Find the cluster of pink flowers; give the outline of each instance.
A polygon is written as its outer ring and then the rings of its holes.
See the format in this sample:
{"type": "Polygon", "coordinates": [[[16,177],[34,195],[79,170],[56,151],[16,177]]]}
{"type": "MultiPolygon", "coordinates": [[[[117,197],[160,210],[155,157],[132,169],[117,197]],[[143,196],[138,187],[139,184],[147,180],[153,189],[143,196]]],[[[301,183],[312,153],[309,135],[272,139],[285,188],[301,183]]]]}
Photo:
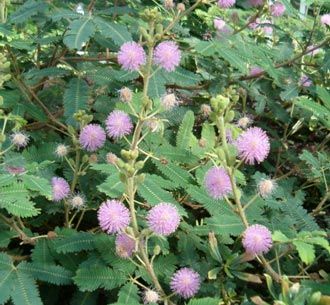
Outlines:
{"type": "MultiPolygon", "coordinates": [[[[121,47],[118,53],[118,62],[122,67],[124,69],[130,71],[138,71],[146,62],[146,54],[142,46],[135,42],[125,42],[121,47]]],[[[177,44],[173,41],[163,41],[157,45],[154,51],[154,57],[153,59],[155,64],[160,66],[164,69],[169,72],[174,70],[179,65],[181,57],[181,52],[177,44]]]]}

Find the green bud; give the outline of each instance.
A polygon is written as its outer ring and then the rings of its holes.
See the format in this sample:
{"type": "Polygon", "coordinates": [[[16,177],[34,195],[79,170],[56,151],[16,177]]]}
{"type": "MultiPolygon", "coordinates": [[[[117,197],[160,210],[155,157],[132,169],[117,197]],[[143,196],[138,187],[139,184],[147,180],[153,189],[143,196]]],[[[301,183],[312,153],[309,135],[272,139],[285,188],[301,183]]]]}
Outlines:
{"type": "Polygon", "coordinates": [[[136,161],[135,168],[137,170],[139,170],[143,168],[145,163],[144,161],[138,161],[137,163],[136,161]]]}
{"type": "Polygon", "coordinates": [[[219,107],[222,109],[226,109],[228,106],[230,102],[229,98],[225,97],[220,95],[221,96],[217,96],[217,98],[219,102],[219,107]]]}
{"type": "Polygon", "coordinates": [[[161,253],[161,249],[159,245],[156,245],[153,250],[153,254],[156,256],[160,254],[161,253]]]}
{"type": "Polygon", "coordinates": [[[124,159],[129,160],[131,159],[131,155],[130,151],[125,150],[121,150],[121,155],[124,159]]]}
{"type": "Polygon", "coordinates": [[[211,98],[210,103],[213,110],[217,112],[219,109],[219,102],[217,98],[211,98]]]}
{"type": "Polygon", "coordinates": [[[312,294],[312,297],[311,295],[309,302],[307,303],[311,305],[315,305],[319,304],[321,297],[321,292],[316,292],[312,294]]]}
{"type": "Polygon", "coordinates": [[[135,151],[130,151],[131,157],[133,160],[137,159],[139,155],[139,153],[137,149],[133,150],[135,151]]]}
{"type": "Polygon", "coordinates": [[[156,34],[158,34],[162,35],[163,33],[163,25],[159,23],[159,24],[156,25],[156,34]]]}
{"type": "Polygon", "coordinates": [[[122,159],[118,159],[116,163],[117,165],[120,169],[124,169],[124,168],[126,164],[122,159]]]}
{"type": "Polygon", "coordinates": [[[235,112],[232,110],[230,110],[230,111],[226,113],[225,120],[225,121],[229,123],[230,122],[234,119],[235,115],[235,112]]]}
{"type": "Polygon", "coordinates": [[[88,155],[84,155],[82,159],[83,164],[84,163],[87,163],[89,160],[89,156],[88,155]]]}

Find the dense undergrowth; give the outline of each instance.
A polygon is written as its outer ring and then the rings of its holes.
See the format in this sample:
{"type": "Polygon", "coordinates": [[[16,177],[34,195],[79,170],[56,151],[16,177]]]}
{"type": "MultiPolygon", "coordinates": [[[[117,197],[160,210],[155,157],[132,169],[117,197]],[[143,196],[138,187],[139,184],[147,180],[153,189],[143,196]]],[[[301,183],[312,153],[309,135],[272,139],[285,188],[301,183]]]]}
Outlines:
{"type": "Polygon", "coordinates": [[[0,151],[0,304],[28,305],[159,304],[218,305],[222,304],[295,305],[329,304],[329,216],[330,42],[330,7],[327,1],[306,1],[307,11],[302,13],[296,1],[228,0],[166,1],[128,0],[102,1],[18,1],[0,0],[0,118],[1,122],[0,151]]]}

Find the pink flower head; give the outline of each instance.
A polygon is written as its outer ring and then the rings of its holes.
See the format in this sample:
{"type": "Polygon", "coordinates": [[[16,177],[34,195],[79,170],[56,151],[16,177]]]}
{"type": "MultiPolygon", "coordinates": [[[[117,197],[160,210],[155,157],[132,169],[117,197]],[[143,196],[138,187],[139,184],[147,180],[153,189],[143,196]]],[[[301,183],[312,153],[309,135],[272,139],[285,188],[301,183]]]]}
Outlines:
{"type": "Polygon", "coordinates": [[[187,299],[194,296],[198,291],[199,290],[201,281],[200,276],[197,272],[190,268],[182,268],[175,272],[171,279],[170,286],[172,290],[172,291],[186,299],[187,299]]]}
{"type": "Polygon", "coordinates": [[[330,26],[330,14],[324,14],[326,15],[322,15],[320,21],[321,19],[321,23],[324,25],[330,26]]]}
{"type": "Polygon", "coordinates": [[[141,45],[133,41],[130,42],[127,42],[122,45],[118,53],[118,63],[121,65],[123,69],[131,71],[135,71],[139,70],[140,66],[146,63],[146,55],[144,50],[141,45]]]}
{"type": "Polygon", "coordinates": [[[154,52],[154,60],[155,64],[159,65],[167,71],[174,71],[177,66],[179,65],[181,57],[181,52],[178,47],[178,46],[175,42],[171,41],[164,41],[157,45],[154,52]]]}
{"type": "Polygon", "coordinates": [[[264,0],[249,0],[250,5],[256,7],[262,5],[264,2],[264,0]]]}
{"type": "Polygon", "coordinates": [[[277,185],[275,181],[271,179],[262,179],[258,184],[258,190],[261,197],[266,198],[272,194],[272,193],[275,189],[277,185]]]}
{"type": "Polygon", "coordinates": [[[269,153],[270,149],[270,144],[269,139],[265,131],[258,127],[250,127],[244,132],[239,136],[235,143],[237,148],[240,159],[246,163],[252,165],[256,163],[259,163],[265,160],[269,153]]]}
{"type": "Polygon", "coordinates": [[[103,202],[100,207],[98,211],[98,219],[101,229],[109,234],[112,234],[120,232],[128,226],[130,222],[130,215],[129,211],[120,201],[114,200],[108,200],[103,202]]]}
{"type": "Polygon", "coordinates": [[[219,0],[218,2],[218,6],[225,9],[231,7],[235,4],[236,0],[219,0]]]}
{"type": "Polygon", "coordinates": [[[124,233],[121,233],[116,236],[115,244],[116,246],[116,254],[122,258],[130,258],[135,250],[135,240],[124,233]]]}
{"type": "Polygon", "coordinates": [[[52,196],[54,201],[59,201],[67,197],[70,193],[70,187],[67,181],[64,179],[60,177],[53,177],[51,181],[52,187],[52,196]]]}
{"type": "Polygon", "coordinates": [[[213,22],[214,23],[214,27],[217,29],[215,30],[222,31],[226,25],[226,22],[223,20],[219,18],[215,18],[213,22]]]}
{"type": "Polygon", "coordinates": [[[264,254],[268,252],[272,246],[272,238],[271,233],[268,229],[268,228],[262,225],[257,224],[249,226],[245,231],[244,230],[242,243],[247,253],[249,253],[253,255],[257,255],[264,254]]]}
{"type": "Polygon", "coordinates": [[[158,235],[167,236],[175,232],[178,227],[180,223],[180,216],[176,207],[169,203],[160,203],[152,208],[149,212],[147,216],[147,220],[149,228],[158,235]]]}
{"type": "Polygon", "coordinates": [[[264,26],[263,25],[262,30],[264,34],[270,36],[268,35],[272,35],[273,31],[273,27],[271,26],[264,26]]]}
{"type": "Polygon", "coordinates": [[[284,4],[278,1],[274,2],[270,7],[270,11],[272,16],[275,17],[279,17],[283,15],[286,9],[286,8],[284,4]]]}
{"type": "Polygon", "coordinates": [[[231,192],[232,190],[231,182],[228,174],[224,168],[220,167],[213,167],[208,170],[208,171],[205,176],[204,182],[206,190],[211,197],[215,199],[219,199],[225,196],[231,192]]]}
{"type": "Polygon", "coordinates": [[[300,78],[299,80],[299,84],[300,86],[308,88],[309,87],[312,85],[312,81],[311,80],[307,75],[303,74],[300,78]]]}
{"type": "Polygon", "coordinates": [[[120,110],[115,110],[109,114],[106,120],[106,129],[109,136],[110,137],[116,139],[122,138],[124,136],[128,135],[132,132],[133,126],[133,124],[128,114],[120,110]]]}
{"type": "Polygon", "coordinates": [[[82,147],[86,150],[90,152],[93,152],[100,148],[104,145],[106,139],[106,135],[104,130],[100,125],[96,124],[88,124],[81,130],[79,138],[79,141],[82,147]]]}
{"type": "Polygon", "coordinates": [[[251,76],[256,76],[264,72],[264,71],[261,67],[257,66],[252,66],[249,72],[250,77],[251,76]]]}

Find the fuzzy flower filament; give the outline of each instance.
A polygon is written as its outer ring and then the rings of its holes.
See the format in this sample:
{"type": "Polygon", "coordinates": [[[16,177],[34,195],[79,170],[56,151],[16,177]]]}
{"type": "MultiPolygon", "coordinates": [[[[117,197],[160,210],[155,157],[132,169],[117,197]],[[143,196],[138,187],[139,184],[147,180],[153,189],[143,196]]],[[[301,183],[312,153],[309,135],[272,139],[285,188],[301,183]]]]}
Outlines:
{"type": "Polygon", "coordinates": [[[269,153],[270,149],[270,144],[269,139],[265,131],[258,127],[251,127],[241,134],[236,141],[235,144],[237,148],[240,159],[246,163],[252,165],[256,163],[260,163],[266,159],[269,153]]]}
{"type": "Polygon", "coordinates": [[[232,7],[235,4],[236,0],[220,0],[217,2],[219,7],[225,9],[232,7]]]}
{"type": "Polygon", "coordinates": [[[137,43],[132,41],[133,42],[127,42],[122,45],[118,53],[117,60],[118,58],[118,62],[122,67],[124,69],[130,71],[137,71],[140,69],[141,65],[144,65],[146,61],[146,54],[144,50],[141,45],[137,43]]]}
{"type": "Polygon", "coordinates": [[[230,178],[228,174],[224,168],[220,167],[211,167],[213,168],[209,169],[205,176],[204,183],[206,189],[208,193],[212,198],[216,199],[220,199],[229,194],[232,190],[232,188],[230,178]]]}
{"type": "Polygon", "coordinates": [[[128,209],[124,205],[124,204],[119,201],[115,200],[108,200],[103,202],[100,207],[98,211],[98,219],[101,229],[109,234],[112,234],[120,232],[128,226],[130,222],[130,214],[128,209]]]}
{"type": "Polygon", "coordinates": [[[169,203],[160,203],[152,208],[149,212],[147,216],[147,222],[150,229],[155,233],[163,236],[167,236],[175,232],[178,227],[180,223],[180,216],[176,207],[169,203]]]}
{"type": "Polygon", "coordinates": [[[82,147],[86,150],[90,152],[94,152],[95,151],[103,146],[106,140],[106,135],[104,130],[100,125],[96,124],[88,124],[81,130],[79,138],[79,141],[82,147]]]}
{"type": "Polygon", "coordinates": [[[262,225],[257,224],[249,226],[245,231],[244,230],[242,244],[247,253],[254,255],[266,254],[269,251],[272,246],[272,238],[271,233],[268,228],[262,225]]]}
{"type": "Polygon", "coordinates": [[[126,234],[125,233],[121,233],[116,236],[115,244],[116,248],[116,252],[119,257],[126,259],[132,256],[133,252],[135,251],[136,245],[135,240],[126,234]]]}
{"type": "Polygon", "coordinates": [[[200,276],[197,272],[190,268],[182,268],[173,274],[170,285],[172,291],[186,299],[187,299],[194,296],[198,291],[199,290],[201,281],[200,276]]]}
{"type": "Polygon", "coordinates": [[[120,110],[115,110],[109,114],[106,120],[106,129],[109,137],[116,139],[119,139],[131,133],[133,128],[133,124],[129,115],[124,112],[120,110]]]}
{"type": "Polygon", "coordinates": [[[68,197],[70,193],[70,187],[68,183],[64,178],[58,177],[53,177],[51,181],[52,189],[52,194],[53,200],[57,202],[68,197]]]}
{"type": "Polygon", "coordinates": [[[160,66],[164,69],[169,72],[174,71],[177,66],[179,65],[181,57],[181,51],[180,51],[178,46],[175,42],[171,41],[164,41],[157,45],[157,46],[154,51],[154,63],[160,66]]]}

